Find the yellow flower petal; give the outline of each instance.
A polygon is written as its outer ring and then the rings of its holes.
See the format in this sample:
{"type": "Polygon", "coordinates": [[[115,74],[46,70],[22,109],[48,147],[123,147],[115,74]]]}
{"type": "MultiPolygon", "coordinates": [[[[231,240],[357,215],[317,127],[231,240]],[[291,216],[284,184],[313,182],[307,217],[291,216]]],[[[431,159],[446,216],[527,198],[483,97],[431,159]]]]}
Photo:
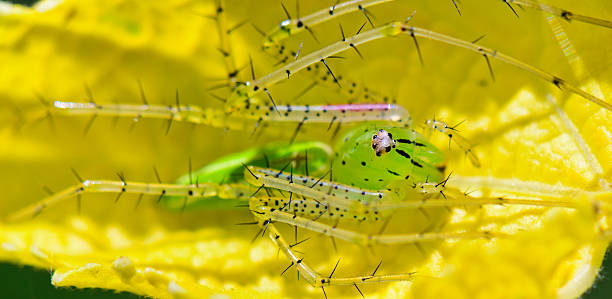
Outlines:
{"type": "MultiPolygon", "coordinates": [[[[313,238],[296,247],[315,270],[327,275],[340,257],[341,261],[334,277],[370,274],[382,258],[379,274],[417,272],[413,281],[363,285],[359,288],[369,297],[462,298],[570,298],[580,296],[594,281],[610,239],[610,186],[612,179],[612,113],[578,97],[565,95],[550,83],[492,59],[496,80],[493,84],[483,57],[434,42],[418,39],[426,66],[420,67],[411,38],[399,37],[359,47],[366,60],[344,53],[347,59],[333,63],[333,71],[364,83],[379,92],[392,95],[413,114],[416,124],[433,117],[453,123],[466,120],[458,129],[474,143],[482,168],[474,168],[455,147],[450,149],[446,172],[454,171],[449,184],[474,195],[573,200],[578,209],[494,205],[396,213],[386,231],[464,231],[487,230],[508,235],[489,239],[439,241],[410,246],[364,248],[339,241],[337,253],[329,239],[300,229],[298,239],[313,238]]],[[[117,0],[111,1],[64,1],[54,7],[3,12],[0,18],[1,103],[0,144],[2,195],[0,206],[3,216],[45,197],[41,184],[56,192],[76,182],[69,168],[74,167],[82,178],[113,178],[116,171],[124,171],[129,180],[155,182],[151,165],[156,164],[165,183],[187,172],[189,156],[197,166],[278,137],[273,135],[258,141],[244,137],[251,132],[224,132],[218,129],[175,124],[167,137],[160,122],[140,120],[131,131],[127,120],[97,119],[87,135],[83,135],[88,118],[53,117],[54,133],[46,121],[26,125],[15,134],[10,128],[20,122],[18,114],[40,109],[35,94],[48,100],[90,101],[83,85],[89,86],[97,103],[139,103],[139,80],[150,103],[174,103],[174,90],[179,89],[182,103],[221,108],[207,90],[225,76],[214,21],[206,17],[214,12],[214,1],[175,0],[157,3],[117,0]]],[[[268,240],[251,241],[256,230],[251,227],[235,227],[235,223],[253,221],[247,209],[170,213],[155,206],[155,199],[146,197],[136,207],[137,196],[124,196],[115,204],[115,194],[84,195],[79,216],[74,199],[47,209],[35,219],[15,224],[0,224],[0,260],[54,270],[52,283],[57,286],[98,287],[157,297],[320,297],[322,292],[296,280],[294,268],[279,276],[289,263],[268,240]]],[[[470,41],[487,33],[481,43],[560,76],[610,102],[612,37],[610,30],[576,22],[561,23],[574,48],[565,57],[544,13],[532,10],[519,11],[519,19],[500,1],[462,3],[462,17],[447,3],[399,1],[373,8],[377,24],[404,18],[417,9],[413,24],[470,41]]],[[[246,19],[265,29],[275,27],[283,16],[276,0],[227,4],[231,25],[246,19]]],[[[257,77],[271,71],[275,62],[259,52],[262,39],[247,26],[231,34],[238,66],[245,66],[252,54],[257,77]]],[[[303,54],[339,38],[336,21],[314,28],[321,45],[304,33],[290,42],[294,49],[304,42],[303,54]]],[[[587,15],[612,19],[612,8],[605,0],[585,3],[567,0],[554,4],[587,15]]],[[[284,105],[309,83],[309,77],[298,74],[274,89],[274,97],[284,105]]],[[[302,103],[347,102],[334,88],[320,88],[302,99],[302,103]]],[[[360,13],[341,18],[346,32],[355,32],[364,20],[360,13]]],[[[353,286],[324,289],[333,298],[359,296],[353,286]]],[[[300,2],[302,15],[329,4],[300,2]]],[[[353,226],[357,230],[375,234],[381,227],[376,223],[353,226]]],[[[320,133],[308,128],[300,139],[321,139],[320,133]]],[[[441,149],[448,149],[448,138],[431,136],[441,149]]],[[[279,227],[290,242],[294,231],[279,227]]]]}

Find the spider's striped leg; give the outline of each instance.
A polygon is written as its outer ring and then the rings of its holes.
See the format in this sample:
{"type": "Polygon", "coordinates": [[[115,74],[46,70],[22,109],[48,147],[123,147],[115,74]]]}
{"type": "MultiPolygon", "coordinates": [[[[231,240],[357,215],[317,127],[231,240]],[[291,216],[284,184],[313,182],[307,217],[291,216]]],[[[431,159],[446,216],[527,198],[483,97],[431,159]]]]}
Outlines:
{"type": "Polygon", "coordinates": [[[227,12],[225,2],[225,0],[217,0],[216,6],[215,13],[213,17],[216,23],[217,30],[219,39],[219,46],[218,48],[222,55],[225,67],[227,74],[227,78],[230,84],[234,84],[239,71],[236,66],[232,49],[230,35],[235,28],[229,28],[227,20],[227,12]]]}
{"type": "Polygon", "coordinates": [[[369,219],[378,220],[377,214],[397,209],[411,209],[420,208],[465,206],[491,204],[504,205],[524,205],[569,208],[576,208],[576,204],[571,201],[556,199],[519,199],[499,197],[471,197],[453,188],[446,188],[444,182],[438,183],[417,183],[407,192],[412,192],[415,199],[406,201],[406,194],[398,190],[391,189],[383,190],[368,190],[318,178],[300,175],[288,174],[277,170],[250,166],[245,169],[245,178],[252,186],[273,188],[285,191],[310,199],[303,202],[294,199],[291,203],[285,199],[270,200],[266,203],[261,199],[251,199],[252,208],[256,208],[261,205],[281,211],[303,213],[307,215],[317,216],[327,213],[326,217],[340,216],[339,212],[344,214],[340,217],[353,218],[360,221],[369,219]],[[293,211],[294,205],[298,205],[301,210],[293,211]],[[334,209],[338,209],[336,215],[332,214],[334,209]]]}
{"type": "MultiPolygon", "coordinates": [[[[265,39],[263,45],[263,49],[276,48],[281,48],[281,42],[305,30],[310,32],[314,26],[334,19],[348,13],[361,11],[368,22],[370,20],[369,12],[365,8],[393,1],[391,0],[353,0],[335,4],[329,7],[299,18],[289,18],[281,22],[280,26],[276,27],[264,36],[265,39]]],[[[533,9],[548,13],[562,18],[568,21],[572,20],[609,28],[612,28],[612,21],[582,15],[576,12],[569,11],[563,8],[553,6],[531,0],[508,0],[504,2],[514,11],[511,4],[521,5],[521,7],[533,9]]],[[[454,0],[453,3],[458,10],[454,0]]]]}
{"type": "MultiPolygon", "coordinates": [[[[261,201],[255,198],[250,201],[251,210],[257,219],[261,221],[266,219],[273,222],[280,222],[305,229],[360,245],[364,246],[408,244],[453,239],[462,239],[487,238],[503,236],[502,234],[486,231],[462,232],[431,232],[400,234],[367,234],[346,229],[341,228],[297,215],[297,213],[291,213],[266,205],[266,201],[261,201]]],[[[369,215],[373,217],[378,215],[378,211],[374,210],[369,213],[347,209],[341,209],[336,215],[342,215],[341,218],[354,218],[351,216],[357,216],[359,220],[364,219],[369,215]]],[[[327,213],[333,216],[333,209],[325,209],[327,213]]],[[[280,199],[269,198],[268,201],[275,201],[280,199]]]]}
{"type": "Polygon", "coordinates": [[[326,59],[336,54],[366,43],[395,36],[402,34],[410,36],[415,42],[417,37],[433,40],[483,55],[488,62],[490,58],[507,64],[512,65],[546,81],[563,91],[571,92],[608,110],[612,110],[612,104],[582,89],[562,78],[499,51],[487,48],[474,43],[422,28],[408,26],[407,22],[393,22],[344,39],[313,52],[283,66],[258,79],[247,82],[236,87],[226,102],[226,106],[229,112],[257,94],[263,91],[269,94],[269,88],[273,85],[284,80],[289,76],[318,63],[326,64],[326,59]]]}
{"type": "Polygon", "coordinates": [[[336,285],[352,285],[364,283],[371,283],[397,281],[404,281],[414,279],[415,273],[396,274],[386,275],[374,275],[376,274],[352,277],[340,277],[336,278],[329,276],[325,276],[315,271],[301,258],[297,256],[275,226],[272,220],[259,217],[260,219],[259,226],[264,230],[265,230],[270,238],[288,258],[292,262],[291,266],[295,266],[298,270],[301,276],[305,278],[309,283],[315,287],[319,287],[323,288],[327,286],[336,285]]]}
{"type": "Polygon", "coordinates": [[[226,112],[220,109],[206,108],[190,105],[178,105],[128,104],[100,104],[89,102],[77,102],[55,101],[43,110],[31,111],[26,118],[32,121],[55,115],[75,116],[104,117],[118,117],[132,119],[159,119],[168,121],[167,130],[169,130],[173,122],[183,122],[226,129],[241,130],[251,130],[255,129],[263,123],[296,123],[300,125],[314,123],[328,124],[329,127],[343,123],[367,121],[386,121],[405,126],[411,126],[411,118],[409,113],[401,106],[394,104],[359,104],[300,106],[294,105],[271,106],[250,104],[245,107],[238,108],[231,112],[226,112]]]}
{"type": "Polygon", "coordinates": [[[4,218],[3,221],[10,222],[15,222],[30,219],[37,216],[48,207],[76,197],[79,210],[80,208],[81,195],[87,193],[116,193],[115,202],[124,194],[137,194],[154,196],[158,202],[165,197],[176,197],[181,199],[183,206],[189,205],[192,201],[205,198],[217,197],[227,199],[233,198],[247,200],[254,191],[253,187],[237,184],[221,185],[213,183],[202,183],[187,185],[152,183],[132,182],[123,180],[118,181],[98,180],[84,180],[80,184],[70,187],[12,213],[4,218]]]}

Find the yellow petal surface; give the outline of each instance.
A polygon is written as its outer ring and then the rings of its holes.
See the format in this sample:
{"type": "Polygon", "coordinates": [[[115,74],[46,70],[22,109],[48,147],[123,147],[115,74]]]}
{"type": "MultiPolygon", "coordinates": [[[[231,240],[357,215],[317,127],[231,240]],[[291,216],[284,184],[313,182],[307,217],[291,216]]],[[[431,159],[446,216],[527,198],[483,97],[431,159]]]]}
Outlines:
{"type": "MultiPolygon", "coordinates": [[[[369,298],[577,298],[593,284],[611,237],[609,228],[612,175],[612,113],[521,70],[490,59],[496,79],[493,83],[483,56],[424,39],[418,40],[425,64],[421,68],[412,39],[404,36],[361,46],[362,60],[350,50],[329,64],[335,72],[395,99],[412,113],[417,130],[424,120],[434,118],[461,124],[457,129],[472,142],[482,166],[476,169],[446,137],[433,135],[432,140],[447,153],[446,174],[453,173],[448,185],[473,195],[572,201],[577,209],[501,205],[429,209],[425,211],[397,211],[385,232],[456,231],[488,230],[504,236],[489,239],[449,240],[412,245],[364,248],[300,229],[297,240],[310,239],[296,248],[313,268],[327,276],[340,258],[334,277],[368,275],[383,261],[377,274],[416,273],[412,281],[360,285],[359,289],[369,298]]],[[[154,164],[165,183],[187,172],[189,157],[196,168],[222,156],[288,136],[273,131],[258,138],[249,138],[250,133],[175,123],[167,137],[163,121],[97,118],[87,133],[88,117],[60,117],[25,123],[19,117],[42,107],[38,99],[90,102],[85,86],[91,90],[96,103],[140,103],[139,81],[150,104],[173,104],[177,88],[183,104],[223,108],[208,90],[226,77],[213,15],[216,1],[179,0],[155,2],[116,0],[108,1],[44,1],[33,9],[7,5],[0,7],[0,153],[1,217],[46,197],[45,190],[59,191],[77,183],[71,167],[84,179],[115,179],[118,171],[133,181],[155,182],[154,164]]],[[[289,263],[267,238],[252,240],[257,228],[233,225],[254,220],[246,208],[176,213],[162,210],[151,196],[124,195],[116,202],[116,194],[89,194],[82,196],[80,214],[74,199],[49,207],[33,220],[0,225],[0,261],[53,270],[53,285],[111,289],[160,298],[197,298],[218,296],[260,298],[273,296],[303,298],[323,296],[322,292],[297,279],[294,268],[279,276],[289,263]]],[[[564,21],[533,9],[518,10],[518,20],[504,2],[481,0],[461,4],[461,17],[450,3],[435,1],[399,1],[370,8],[377,25],[406,18],[417,10],[411,24],[470,41],[486,34],[480,43],[552,73],[611,103],[612,99],[612,30],[591,25],[564,21]]],[[[228,1],[226,9],[230,26],[248,20],[265,30],[273,28],[285,17],[277,1],[228,1]]],[[[274,70],[275,61],[261,51],[262,37],[248,24],[233,31],[231,39],[238,67],[243,68],[252,56],[257,77],[274,70]]],[[[288,45],[307,53],[340,38],[337,20],[313,28],[320,45],[307,33],[296,36],[288,45]]],[[[607,1],[567,1],[553,3],[576,13],[612,20],[612,5],[607,1]]],[[[278,104],[292,104],[296,93],[310,84],[308,75],[294,74],[289,81],[270,88],[278,104]]],[[[332,85],[318,87],[298,100],[300,104],[343,103],[349,100],[332,85]]],[[[344,31],[352,35],[364,22],[363,13],[354,13],[341,18],[344,31]]],[[[354,286],[327,287],[325,291],[331,298],[360,297],[354,286]]],[[[297,139],[330,141],[329,133],[306,127],[297,139]]],[[[300,15],[328,7],[328,1],[301,1],[300,15]]],[[[357,225],[341,224],[366,233],[377,233],[383,223],[365,223],[357,225]]],[[[287,240],[293,241],[293,229],[279,225],[287,240]]],[[[240,80],[251,80],[247,66],[240,74],[240,80]]],[[[223,89],[211,93],[226,95],[223,89]]]]}

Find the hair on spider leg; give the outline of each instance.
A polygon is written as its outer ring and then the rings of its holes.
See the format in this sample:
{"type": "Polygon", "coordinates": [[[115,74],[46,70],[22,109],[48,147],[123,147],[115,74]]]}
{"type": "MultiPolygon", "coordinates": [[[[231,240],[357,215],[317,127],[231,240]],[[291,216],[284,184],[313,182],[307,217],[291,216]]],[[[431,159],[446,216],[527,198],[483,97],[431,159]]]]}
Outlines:
{"type": "MultiPolygon", "coordinates": [[[[341,89],[342,87],[339,81],[325,60],[325,58],[323,58],[319,61],[324,64],[324,65],[327,69],[334,80],[335,84],[336,83],[341,89]]],[[[338,56],[329,56],[326,58],[342,58],[344,57],[338,56]]]]}
{"type": "Polygon", "coordinates": [[[300,130],[304,124],[308,119],[308,117],[307,116],[303,116],[305,117],[300,121],[296,127],[292,136],[290,139],[290,140],[289,144],[293,144],[300,130]]]}
{"type": "MultiPolygon", "coordinates": [[[[519,16],[515,9],[514,8],[510,3],[508,0],[502,0],[509,8],[514,14],[518,19],[519,17],[519,16]]],[[[519,7],[521,7],[520,4],[519,7]]]]}
{"type": "Polygon", "coordinates": [[[374,15],[368,10],[364,7],[362,5],[358,5],[357,9],[358,8],[361,11],[368,22],[371,26],[373,28],[375,28],[375,26],[372,20],[373,19],[375,19],[374,15]]]}
{"type": "Polygon", "coordinates": [[[451,0],[452,2],[452,3],[456,9],[460,17],[461,16],[462,16],[461,12],[456,2],[456,0],[451,0]]]}
{"type": "Polygon", "coordinates": [[[144,195],[144,193],[140,193],[137,199],[136,203],[134,207],[134,210],[136,210],[139,206],[141,202],[144,195]]]}
{"type": "Polygon", "coordinates": [[[53,119],[52,108],[53,108],[52,104],[45,99],[41,94],[35,92],[35,96],[40,103],[46,110],[44,114],[40,117],[36,119],[35,119],[31,122],[31,126],[33,126],[38,123],[46,119],[48,123],[50,130],[53,135],[57,135],[57,129],[54,118],[53,119]]]}
{"type": "Polygon", "coordinates": [[[77,179],[80,184],[80,185],[77,190],[77,202],[76,200],[77,208],[77,213],[80,214],[81,212],[81,192],[84,191],[84,186],[82,185],[84,181],[74,168],[70,167],[71,171],[73,174],[77,179]]]}
{"type": "Polygon", "coordinates": [[[229,35],[235,31],[236,30],[240,28],[249,23],[250,23],[250,20],[246,19],[242,21],[237,23],[233,26],[226,30],[226,34],[229,35]]]}
{"type": "Polygon", "coordinates": [[[382,258],[372,273],[369,278],[366,279],[370,279],[373,278],[379,269],[382,264],[383,261],[382,258]]]}
{"type": "MultiPolygon", "coordinates": [[[[283,270],[280,274],[280,276],[281,276],[293,266],[295,265],[294,261],[291,261],[291,264],[283,270]]],[[[280,251],[280,248],[279,249],[280,251]]]]}
{"type": "Polygon", "coordinates": [[[248,222],[236,223],[235,225],[241,226],[248,225],[256,225],[260,222],[256,221],[252,221],[254,222],[248,222]]]}
{"type": "Polygon", "coordinates": [[[257,188],[256,191],[249,197],[252,197],[256,195],[261,189],[265,188],[265,184],[262,184],[259,188],[258,186],[258,190],[257,188]]]}
{"type": "Polygon", "coordinates": [[[331,136],[331,138],[332,140],[336,138],[336,137],[340,131],[342,123],[342,121],[338,121],[337,124],[336,128],[333,132],[331,136]]]}
{"type": "Polygon", "coordinates": [[[42,188],[49,196],[54,194],[54,192],[46,185],[42,185],[42,188]]]}
{"type": "Polygon", "coordinates": [[[380,235],[384,234],[383,233],[386,229],[392,217],[392,215],[389,215],[384,221],[380,229],[379,229],[377,234],[380,235]]]}
{"type": "Polygon", "coordinates": [[[298,242],[292,243],[294,244],[289,244],[288,247],[291,248],[292,248],[301,244],[311,239],[311,237],[306,237],[308,238],[303,239],[298,242]]]}
{"type": "Polygon", "coordinates": [[[258,239],[260,235],[263,230],[264,229],[260,227],[259,229],[250,242],[250,244],[254,244],[257,239],[258,239]]]}
{"type": "Polygon", "coordinates": [[[410,37],[412,38],[415,45],[415,49],[416,49],[421,66],[424,67],[424,61],[416,36],[412,27],[409,29],[410,33],[410,37]]]}
{"type": "MultiPolygon", "coordinates": [[[[97,119],[98,115],[97,113],[94,113],[90,118],[85,127],[82,134],[84,136],[86,136],[93,124],[96,119],[97,119]]],[[[98,107],[99,106],[95,103],[93,95],[91,90],[87,83],[84,83],[84,88],[85,90],[90,104],[96,107],[98,107]]]]}
{"type": "Polygon", "coordinates": [[[123,193],[125,193],[127,185],[124,174],[121,172],[117,172],[116,175],[120,180],[122,185],[122,187],[120,191],[117,195],[114,201],[115,205],[118,202],[123,193]]]}
{"type": "Polygon", "coordinates": [[[487,54],[485,53],[483,56],[486,62],[491,78],[494,83],[495,83],[496,80],[495,77],[492,67],[491,62],[487,54]]]}

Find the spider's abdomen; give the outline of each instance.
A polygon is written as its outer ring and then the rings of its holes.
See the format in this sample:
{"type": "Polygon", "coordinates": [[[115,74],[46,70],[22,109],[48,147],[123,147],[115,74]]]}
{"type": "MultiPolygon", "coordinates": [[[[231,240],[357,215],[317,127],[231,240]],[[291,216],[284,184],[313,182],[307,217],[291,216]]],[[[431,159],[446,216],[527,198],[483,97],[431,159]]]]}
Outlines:
{"type": "Polygon", "coordinates": [[[370,189],[378,190],[388,188],[393,182],[404,181],[408,184],[423,182],[438,182],[442,180],[443,174],[435,167],[445,160],[443,153],[421,135],[410,128],[391,127],[387,126],[367,125],[352,130],[341,139],[336,147],[336,153],[332,166],[335,180],[343,183],[370,189]]]}

